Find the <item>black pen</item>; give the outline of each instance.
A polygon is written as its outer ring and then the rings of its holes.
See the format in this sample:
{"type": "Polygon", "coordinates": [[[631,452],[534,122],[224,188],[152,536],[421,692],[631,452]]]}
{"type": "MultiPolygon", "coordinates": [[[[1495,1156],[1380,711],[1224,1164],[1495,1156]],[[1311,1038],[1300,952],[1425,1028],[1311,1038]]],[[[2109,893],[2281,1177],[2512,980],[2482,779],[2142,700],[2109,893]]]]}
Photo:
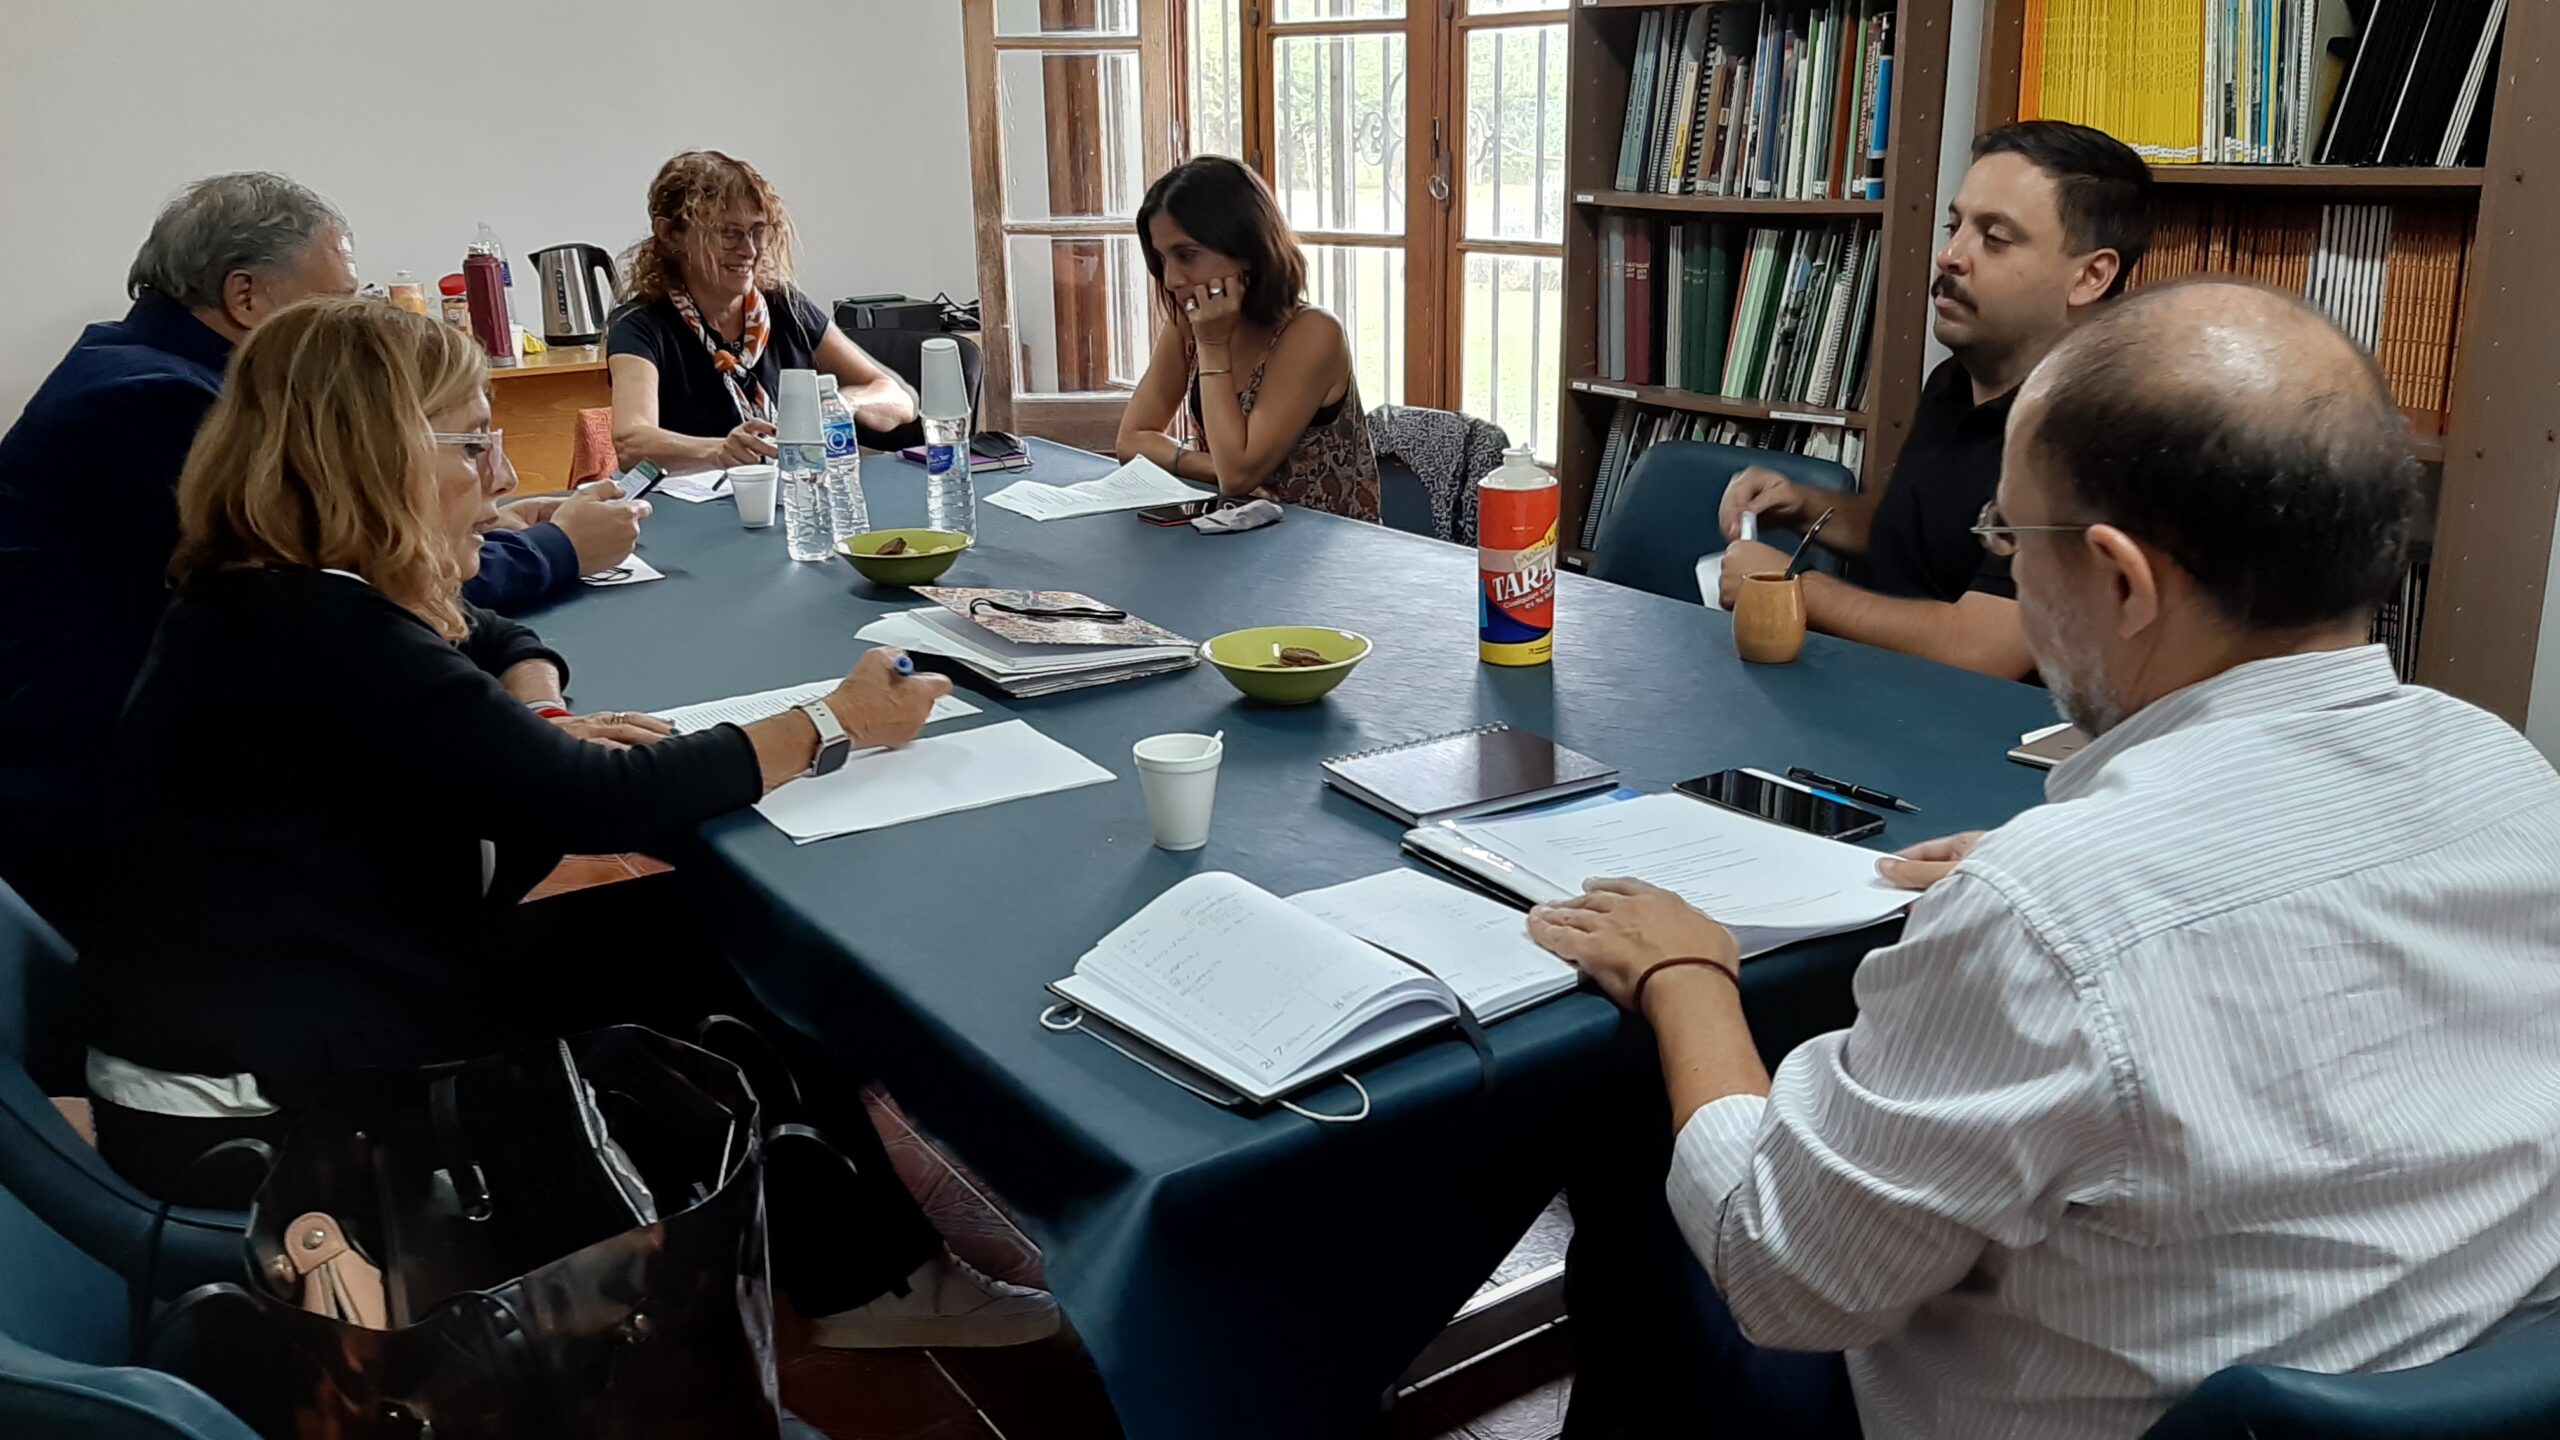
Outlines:
{"type": "Polygon", "coordinates": [[[1832,791],[1855,800],[1912,814],[1920,814],[1920,807],[1888,793],[1829,777],[1800,766],[1793,766],[1786,771],[1789,778],[1816,787],[1832,791]]]}

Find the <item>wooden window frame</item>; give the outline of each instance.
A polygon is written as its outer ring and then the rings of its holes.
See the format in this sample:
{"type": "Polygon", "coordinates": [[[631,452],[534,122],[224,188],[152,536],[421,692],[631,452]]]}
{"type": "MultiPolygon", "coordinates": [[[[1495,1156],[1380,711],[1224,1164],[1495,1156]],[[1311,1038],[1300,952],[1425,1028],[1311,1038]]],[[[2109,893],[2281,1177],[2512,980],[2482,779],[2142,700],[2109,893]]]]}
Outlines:
{"type": "Polygon", "coordinates": [[[996,34],[995,0],[962,0],[982,342],[986,355],[986,378],[980,418],[987,427],[1041,435],[1099,450],[1109,450],[1127,399],[1126,390],[1109,389],[1053,394],[1020,394],[1009,244],[1015,238],[1119,238],[1131,234],[1129,217],[1009,219],[1004,173],[1004,130],[999,75],[1002,55],[1013,53],[1054,54],[1124,53],[1137,56],[1140,77],[1142,186],[1175,164],[1182,94],[1181,45],[1182,0],[1135,0],[1138,23],[1136,36],[1061,34],[1014,36],[996,34]]]}

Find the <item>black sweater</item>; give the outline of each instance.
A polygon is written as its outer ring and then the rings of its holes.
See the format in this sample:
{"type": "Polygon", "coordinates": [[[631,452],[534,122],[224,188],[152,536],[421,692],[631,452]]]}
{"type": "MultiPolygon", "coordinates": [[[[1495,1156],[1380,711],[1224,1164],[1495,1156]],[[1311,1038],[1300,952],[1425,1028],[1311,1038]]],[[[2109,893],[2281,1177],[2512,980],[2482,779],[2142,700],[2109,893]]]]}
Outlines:
{"type": "Polygon", "coordinates": [[[363,581],[321,571],[244,569],[195,584],[169,607],[123,715],[110,774],[96,781],[125,855],[98,939],[82,962],[91,1045],[142,1066],[191,1074],[253,1073],[270,1099],[295,1107],[334,1071],[458,1058],[528,1037],[505,927],[511,908],[562,853],[627,851],[758,799],[762,788],[752,744],[733,726],[621,751],[574,739],[503,691],[496,677],[525,658],[559,659],[517,623],[470,609],[471,633],[458,647],[363,581]],[[495,882],[483,885],[484,839],[495,846],[495,882]]]}

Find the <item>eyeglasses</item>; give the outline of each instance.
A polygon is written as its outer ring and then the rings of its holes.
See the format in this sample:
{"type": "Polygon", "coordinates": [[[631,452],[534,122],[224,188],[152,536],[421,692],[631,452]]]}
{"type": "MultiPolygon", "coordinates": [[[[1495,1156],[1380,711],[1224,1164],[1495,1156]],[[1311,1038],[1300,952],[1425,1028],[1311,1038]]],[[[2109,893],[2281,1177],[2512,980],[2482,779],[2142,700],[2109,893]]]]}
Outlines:
{"type": "Polygon", "coordinates": [[[2018,549],[2016,536],[2029,533],[2084,533],[2096,527],[2093,523],[2055,525],[2035,525],[2017,526],[2005,524],[1998,504],[1995,500],[1986,504],[1971,531],[1980,541],[1987,552],[1996,557],[2012,557],[2018,549]]]}
{"type": "Polygon", "coordinates": [[[485,474],[491,472],[502,449],[503,430],[465,433],[430,432],[430,438],[437,446],[458,448],[485,474]]]}
{"type": "Polygon", "coordinates": [[[745,252],[751,245],[758,254],[770,249],[773,237],[773,228],[770,224],[760,223],[752,226],[723,225],[713,230],[713,236],[722,251],[745,252]]]}

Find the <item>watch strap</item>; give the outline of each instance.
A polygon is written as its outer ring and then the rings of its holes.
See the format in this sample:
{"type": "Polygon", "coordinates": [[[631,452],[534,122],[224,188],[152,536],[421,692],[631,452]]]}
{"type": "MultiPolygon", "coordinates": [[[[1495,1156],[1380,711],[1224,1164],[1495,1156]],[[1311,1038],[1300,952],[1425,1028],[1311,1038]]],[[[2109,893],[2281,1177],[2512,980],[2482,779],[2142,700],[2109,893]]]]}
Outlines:
{"type": "Polygon", "coordinates": [[[810,718],[818,734],[818,747],[811,766],[803,774],[818,775],[830,774],[843,766],[852,748],[850,736],[822,695],[801,703],[798,708],[810,718]]]}

